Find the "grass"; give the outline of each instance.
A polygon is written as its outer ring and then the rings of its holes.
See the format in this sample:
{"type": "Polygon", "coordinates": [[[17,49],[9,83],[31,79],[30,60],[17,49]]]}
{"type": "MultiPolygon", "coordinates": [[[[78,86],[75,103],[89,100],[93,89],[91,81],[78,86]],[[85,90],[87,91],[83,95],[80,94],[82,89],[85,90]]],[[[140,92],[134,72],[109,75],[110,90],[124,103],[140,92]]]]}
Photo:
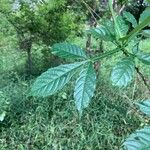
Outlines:
{"type": "Polygon", "coordinates": [[[89,107],[85,111],[81,120],[79,119],[78,114],[75,108],[74,103],[73,97],[71,93],[69,88],[64,89],[61,93],[55,95],[48,98],[42,99],[36,99],[32,97],[28,98],[26,95],[30,83],[26,81],[21,80],[16,82],[12,81],[10,82],[12,83],[1,91],[9,103],[9,105],[7,108],[7,114],[5,120],[1,123],[0,148],[2,150],[7,150],[14,149],[21,150],[32,149],[39,150],[43,149],[45,150],[52,149],[69,150],[67,149],[80,150],[85,149],[89,150],[98,149],[102,150],[106,149],[110,150],[113,149],[118,150],[121,145],[123,139],[130,133],[139,127],[143,121],[136,111],[132,108],[129,101],[119,93],[116,93],[106,82],[100,81],[99,84],[104,86],[98,86],[94,97],[89,107]],[[66,97],[61,95],[66,94],[66,97]]]}
{"type": "MultiPolygon", "coordinates": [[[[5,35],[1,34],[0,48],[2,49],[0,57],[2,70],[0,72],[0,112],[6,111],[6,115],[4,121],[0,122],[0,150],[75,150],[119,150],[125,138],[136,129],[148,124],[150,124],[150,121],[139,112],[134,105],[134,102],[137,101],[149,98],[150,94],[138,77],[125,89],[119,89],[112,87],[109,78],[111,69],[117,61],[120,56],[111,57],[104,60],[101,64],[99,79],[97,85],[97,89],[89,107],[85,110],[81,119],[79,118],[73,98],[73,88],[74,80],[64,89],[55,95],[45,98],[40,98],[28,97],[28,93],[35,77],[30,78],[27,80],[25,76],[18,71],[24,68],[26,59],[24,53],[16,51],[17,49],[15,36],[11,38],[11,35],[5,35]]],[[[41,49],[35,44],[33,48],[38,50],[33,55],[37,57],[40,56],[37,63],[41,61],[42,56],[41,49]]],[[[81,45],[81,47],[85,47],[85,38],[77,38],[71,42],[81,45]]],[[[150,71],[148,67],[143,67],[143,65],[139,63],[138,65],[142,66],[142,71],[146,76],[147,79],[150,71]]],[[[145,40],[144,47],[141,42],[141,47],[148,52],[150,46],[149,41],[145,40]]],[[[106,42],[105,49],[110,47],[106,42]]],[[[96,41],[94,41],[94,45],[96,46],[96,41]]],[[[12,28],[11,32],[14,32],[12,28]]]]}

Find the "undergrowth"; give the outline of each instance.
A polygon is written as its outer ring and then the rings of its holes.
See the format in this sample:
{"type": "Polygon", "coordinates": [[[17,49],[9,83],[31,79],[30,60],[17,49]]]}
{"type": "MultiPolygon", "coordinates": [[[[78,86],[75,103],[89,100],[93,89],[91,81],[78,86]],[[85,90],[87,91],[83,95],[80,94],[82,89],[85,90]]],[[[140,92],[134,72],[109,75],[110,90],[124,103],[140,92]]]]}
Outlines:
{"type": "MultiPolygon", "coordinates": [[[[59,150],[57,149],[64,150],[72,149],[77,150],[91,150],[95,149],[102,150],[118,150],[121,145],[123,140],[127,135],[131,133],[136,129],[143,125],[149,123],[143,119],[135,108],[133,108],[132,92],[130,92],[132,87],[126,91],[122,91],[116,92],[116,89],[112,89],[110,85],[104,82],[102,78],[99,81],[95,95],[89,107],[85,111],[81,120],[79,119],[78,114],[76,110],[72,95],[70,91],[71,89],[72,83],[61,92],[53,96],[47,98],[41,99],[36,99],[32,97],[28,97],[27,94],[32,80],[26,81],[28,80],[21,79],[16,73],[10,80],[9,78],[9,83],[5,87],[1,88],[1,97],[7,102],[5,105],[6,116],[4,120],[0,125],[0,150],[11,150],[15,149],[20,150],[37,149],[41,150],[42,149],[46,150],[50,149],[59,150]]],[[[138,99],[144,98],[145,93],[139,95],[139,89],[136,88],[136,91],[134,96],[138,99]]]]}

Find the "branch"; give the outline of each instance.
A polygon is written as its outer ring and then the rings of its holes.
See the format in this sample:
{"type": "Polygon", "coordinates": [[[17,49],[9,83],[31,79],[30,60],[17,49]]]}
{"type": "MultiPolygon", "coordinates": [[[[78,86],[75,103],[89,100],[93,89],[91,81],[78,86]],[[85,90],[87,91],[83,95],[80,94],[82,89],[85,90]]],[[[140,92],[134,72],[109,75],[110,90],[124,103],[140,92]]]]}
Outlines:
{"type": "MultiPolygon", "coordinates": [[[[148,91],[150,91],[150,87],[146,80],[144,76],[140,71],[138,67],[135,67],[135,69],[138,75],[139,75],[143,82],[146,87],[147,87],[148,91]]],[[[123,54],[126,56],[130,56],[130,52],[129,54],[128,52],[123,50],[123,54]]],[[[138,45],[139,47],[139,44],[138,45]]]]}

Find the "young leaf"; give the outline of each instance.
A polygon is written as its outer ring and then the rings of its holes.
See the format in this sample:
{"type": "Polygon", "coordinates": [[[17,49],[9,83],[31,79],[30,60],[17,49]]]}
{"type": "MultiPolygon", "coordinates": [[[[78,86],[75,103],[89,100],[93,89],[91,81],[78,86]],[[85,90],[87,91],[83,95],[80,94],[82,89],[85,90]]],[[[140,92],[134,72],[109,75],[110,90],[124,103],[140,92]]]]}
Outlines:
{"type": "Polygon", "coordinates": [[[89,63],[80,73],[80,75],[76,82],[74,94],[75,102],[77,108],[80,114],[82,114],[83,109],[87,107],[88,106],[91,99],[93,97],[96,85],[96,74],[94,69],[92,63],[89,63]]]}
{"type": "Polygon", "coordinates": [[[148,53],[138,52],[136,55],[139,60],[145,64],[150,65],[150,53],[148,53]]]}
{"type": "Polygon", "coordinates": [[[61,65],[57,67],[49,69],[49,70],[45,72],[40,76],[38,77],[33,85],[32,89],[31,90],[31,94],[34,96],[38,96],[45,97],[53,94],[64,87],[69,81],[74,74],[75,74],[76,70],[84,64],[86,63],[84,60],[83,62],[79,62],[70,64],[61,65]]]}
{"type": "Polygon", "coordinates": [[[127,21],[131,23],[133,28],[135,28],[137,26],[137,22],[135,18],[130,12],[125,11],[124,10],[123,15],[126,19],[127,21]]]}
{"type": "Polygon", "coordinates": [[[79,47],[73,44],[63,43],[56,43],[58,44],[54,44],[52,48],[52,53],[62,58],[67,58],[82,59],[86,59],[87,57],[84,51],[79,47]]]}
{"type": "Polygon", "coordinates": [[[88,32],[94,36],[96,38],[101,39],[105,41],[114,41],[114,37],[112,35],[109,30],[106,29],[106,27],[101,25],[100,27],[90,29],[88,32]]]}
{"type": "Polygon", "coordinates": [[[147,100],[142,101],[144,102],[136,103],[139,107],[141,111],[150,117],[150,99],[148,100],[147,100]]]}
{"type": "Polygon", "coordinates": [[[150,148],[150,127],[146,127],[140,130],[135,131],[135,133],[131,134],[126,140],[123,144],[124,148],[127,150],[149,150],[150,148]]]}
{"type": "MultiPolygon", "coordinates": [[[[150,7],[147,7],[140,16],[139,23],[143,22],[146,18],[150,16],[150,7]]],[[[149,23],[149,25],[150,25],[150,24],[149,23]]]]}
{"type": "Polygon", "coordinates": [[[125,58],[123,59],[119,62],[117,64],[113,69],[112,73],[111,74],[111,79],[112,83],[114,86],[123,87],[127,86],[127,85],[132,79],[134,74],[135,66],[134,62],[132,58],[125,58]]]}

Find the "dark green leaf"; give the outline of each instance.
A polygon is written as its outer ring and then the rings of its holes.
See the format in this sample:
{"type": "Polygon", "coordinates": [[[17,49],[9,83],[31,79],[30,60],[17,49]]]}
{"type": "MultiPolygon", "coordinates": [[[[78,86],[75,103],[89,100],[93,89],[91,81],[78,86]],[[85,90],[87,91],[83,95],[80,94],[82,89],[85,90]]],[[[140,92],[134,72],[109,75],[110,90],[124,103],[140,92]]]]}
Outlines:
{"type": "Polygon", "coordinates": [[[89,63],[80,73],[80,75],[76,82],[74,94],[75,102],[77,108],[80,113],[81,115],[83,110],[83,109],[87,107],[88,106],[91,99],[93,97],[96,85],[96,74],[94,69],[92,63],[89,63]]]}
{"type": "Polygon", "coordinates": [[[150,150],[150,127],[146,127],[140,130],[135,131],[135,133],[131,134],[126,140],[123,144],[123,145],[125,149],[126,150],[150,150]]]}
{"type": "Polygon", "coordinates": [[[132,58],[125,58],[123,59],[119,62],[117,64],[113,69],[112,73],[111,74],[111,80],[113,85],[116,86],[123,87],[127,86],[127,85],[133,78],[135,67],[135,66],[134,62],[132,58]]]}
{"type": "Polygon", "coordinates": [[[84,51],[79,47],[73,44],[63,43],[56,43],[58,44],[54,44],[52,48],[52,53],[62,58],[70,58],[79,59],[83,59],[87,58],[87,57],[84,51]]]}
{"type": "Polygon", "coordinates": [[[34,96],[39,96],[43,97],[48,96],[53,94],[64,87],[69,81],[73,75],[74,75],[78,68],[82,66],[85,62],[77,62],[77,63],[61,65],[57,67],[49,69],[49,70],[45,72],[40,76],[38,77],[33,85],[33,86],[31,90],[31,94],[34,96]]]}

